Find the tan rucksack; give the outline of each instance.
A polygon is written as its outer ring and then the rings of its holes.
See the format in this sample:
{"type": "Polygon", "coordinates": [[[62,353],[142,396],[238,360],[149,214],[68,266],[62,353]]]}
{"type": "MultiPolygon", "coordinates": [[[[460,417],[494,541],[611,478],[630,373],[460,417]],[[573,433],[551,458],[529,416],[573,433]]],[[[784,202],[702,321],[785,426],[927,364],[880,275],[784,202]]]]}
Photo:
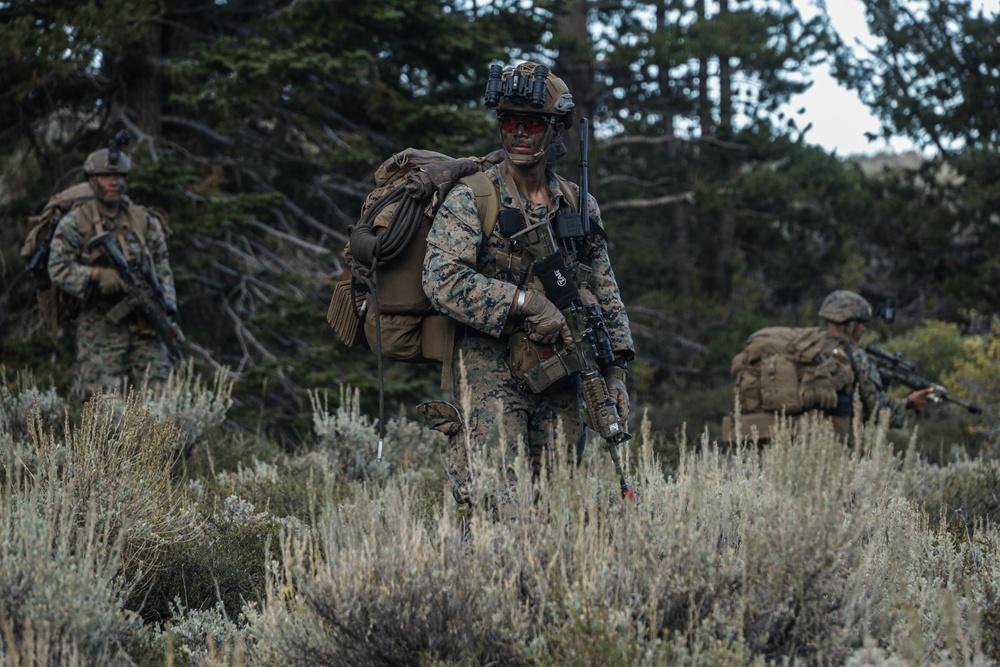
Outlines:
{"type": "Polygon", "coordinates": [[[442,387],[450,385],[450,363],[454,348],[455,322],[448,317],[435,313],[421,287],[421,276],[427,236],[437,209],[453,186],[459,182],[468,184],[474,192],[485,231],[491,233],[499,210],[499,199],[492,184],[483,172],[503,159],[502,150],[481,158],[453,158],[437,152],[408,148],[385,161],[374,173],[376,188],[366,198],[358,224],[354,226],[345,252],[352,278],[340,281],[335,288],[327,315],[327,321],[347,346],[368,346],[384,359],[409,362],[442,361],[442,387]]]}
{"type": "MultiPolygon", "coordinates": [[[[497,150],[484,157],[454,158],[432,151],[408,148],[383,162],[374,174],[376,188],[366,198],[358,224],[353,229],[345,252],[352,278],[336,284],[327,314],[328,323],[347,346],[367,346],[378,354],[379,358],[407,362],[442,362],[442,389],[450,387],[456,328],[455,320],[435,312],[424,293],[421,280],[427,237],[437,210],[453,186],[461,182],[470,188],[475,198],[484,236],[492,235],[501,208],[498,191],[484,172],[504,160],[504,151],[497,150]]],[[[572,210],[577,208],[576,194],[568,182],[557,175],[572,210]]]]}
{"type": "Polygon", "coordinates": [[[759,330],[749,337],[743,350],[734,357],[731,366],[731,374],[736,383],[739,406],[743,414],[759,413],[797,415],[815,406],[803,405],[801,388],[804,383],[822,375],[830,378],[838,392],[848,397],[852,394],[854,375],[849,354],[845,353],[838,340],[820,328],[769,327],[759,330]]]}

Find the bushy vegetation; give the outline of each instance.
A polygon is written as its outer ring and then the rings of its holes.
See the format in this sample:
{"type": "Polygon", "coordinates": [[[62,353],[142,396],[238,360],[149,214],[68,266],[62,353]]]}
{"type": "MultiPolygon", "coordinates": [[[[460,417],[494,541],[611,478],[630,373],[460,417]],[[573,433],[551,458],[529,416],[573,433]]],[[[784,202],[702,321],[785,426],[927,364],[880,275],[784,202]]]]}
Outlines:
{"type": "MultiPolygon", "coordinates": [[[[1000,535],[995,527],[998,462],[985,455],[935,463],[919,453],[919,429],[902,452],[883,425],[867,424],[857,449],[846,449],[824,424],[812,424],[794,439],[785,434],[762,450],[750,442],[732,451],[718,449],[708,437],[691,444],[653,432],[647,418],[623,453],[628,473],[640,490],[639,503],[623,502],[608,456],[593,441],[579,469],[554,456],[538,479],[522,468],[508,520],[497,521],[487,512],[457,511],[441,469],[442,437],[402,416],[386,423],[385,460],[375,461],[376,424],[359,410],[357,391],[342,387],[335,399],[313,392],[313,434],[292,454],[251,446],[217,428],[230,401],[225,370],[206,383],[183,368],[178,376],[157,391],[96,397],[77,412],[64,406],[60,430],[41,406],[59,404],[20,375],[4,383],[0,577],[2,659],[40,664],[327,665],[517,665],[574,664],[797,665],[994,664],[1000,657],[1000,535]],[[210,452],[232,446],[248,456],[221,467],[210,452]]],[[[476,457],[475,497],[495,494],[505,466],[525,463],[495,460],[489,452],[476,457]]]]}

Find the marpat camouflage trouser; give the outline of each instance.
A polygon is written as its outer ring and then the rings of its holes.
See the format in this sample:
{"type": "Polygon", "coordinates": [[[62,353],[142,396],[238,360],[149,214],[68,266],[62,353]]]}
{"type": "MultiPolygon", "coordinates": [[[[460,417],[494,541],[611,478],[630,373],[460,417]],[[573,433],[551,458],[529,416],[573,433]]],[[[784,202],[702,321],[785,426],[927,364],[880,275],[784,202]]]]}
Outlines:
{"type": "MultiPolygon", "coordinates": [[[[476,337],[462,339],[457,346],[455,378],[459,379],[458,354],[461,353],[466,375],[466,389],[471,399],[471,413],[467,419],[473,448],[495,448],[502,442],[506,443],[505,460],[509,463],[515,460],[519,440],[524,443],[534,474],[539,474],[545,457],[557,455],[554,445],[559,424],[567,442],[566,456],[576,464],[582,458],[585,436],[582,414],[583,406],[578,382],[575,378],[564,380],[558,389],[539,396],[523,389],[512,379],[507,362],[508,355],[506,340],[476,337]],[[498,403],[502,404],[502,413],[498,413],[498,403]]],[[[468,456],[464,433],[449,438],[446,471],[453,484],[453,492],[458,502],[470,502],[468,456]]],[[[509,486],[516,483],[516,474],[510,465],[507,472],[509,486]]]]}
{"type": "Polygon", "coordinates": [[[122,390],[122,382],[127,377],[128,385],[141,385],[148,368],[150,384],[162,383],[168,378],[171,366],[167,349],[152,330],[142,329],[134,322],[114,324],[95,308],[86,308],[78,316],[76,335],[77,363],[73,392],[84,398],[88,398],[102,388],[106,393],[116,388],[122,390]]]}

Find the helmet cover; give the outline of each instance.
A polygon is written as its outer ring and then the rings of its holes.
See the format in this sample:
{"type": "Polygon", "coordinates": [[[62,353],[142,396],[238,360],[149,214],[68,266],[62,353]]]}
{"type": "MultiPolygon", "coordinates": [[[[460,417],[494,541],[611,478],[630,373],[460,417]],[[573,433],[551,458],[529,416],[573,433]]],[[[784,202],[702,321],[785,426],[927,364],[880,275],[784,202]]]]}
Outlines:
{"type": "Polygon", "coordinates": [[[859,320],[865,322],[871,321],[872,315],[872,307],[869,302],[857,293],[847,290],[836,290],[828,295],[824,300],[818,312],[819,317],[830,322],[841,324],[853,320],[859,320]]]}

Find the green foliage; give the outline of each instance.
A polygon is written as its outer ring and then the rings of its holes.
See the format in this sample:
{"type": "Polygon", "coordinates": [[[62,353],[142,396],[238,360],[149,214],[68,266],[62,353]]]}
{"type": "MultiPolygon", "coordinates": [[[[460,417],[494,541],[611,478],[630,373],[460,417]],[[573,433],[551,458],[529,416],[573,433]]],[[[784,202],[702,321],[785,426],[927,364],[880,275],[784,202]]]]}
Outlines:
{"type": "Polygon", "coordinates": [[[996,149],[1000,140],[997,106],[998,57],[996,50],[988,46],[997,28],[997,17],[976,9],[972,1],[921,3],[910,0],[877,0],[866,3],[866,18],[871,32],[882,37],[873,47],[859,52],[853,43],[841,43],[833,73],[843,82],[858,91],[862,99],[882,120],[887,135],[895,134],[907,136],[919,143],[943,151],[964,146],[996,149]]]}
{"type": "Polygon", "coordinates": [[[911,496],[923,504],[931,520],[940,521],[964,540],[976,528],[995,523],[1000,519],[1000,501],[994,491],[1000,481],[1000,463],[994,459],[975,460],[964,457],[948,465],[934,465],[920,460],[913,467],[912,477],[916,482],[910,490],[911,496]]]}
{"type": "Polygon", "coordinates": [[[972,431],[988,438],[991,450],[996,451],[1000,434],[1000,325],[995,323],[990,334],[966,338],[962,341],[965,353],[952,372],[945,376],[946,384],[956,397],[975,402],[983,408],[983,414],[970,425],[972,431]]]}
{"type": "Polygon", "coordinates": [[[126,602],[127,607],[136,611],[149,623],[172,617],[177,597],[189,609],[210,610],[221,604],[226,618],[237,619],[245,604],[261,599],[264,594],[264,566],[269,544],[276,543],[284,522],[266,512],[257,512],[252,504],[233,496],[222,501],[214,510],[209,506],[212,516],[205,518],[202,531],[196,539],[173,544],[162,553],[160,573],[135,589],[126,602]]]}
{"type": "Polygon", "coordinates": [[[889,338],[882,347],[888,351],[895,353],[901,353],[903,357],[917,364],[917,373],[929,379],[943,383],[940,379],[954,372],[963,361],[968,351],[968,341],[964,339],[957,324],[932,320],[928,320],[918,327],[909,331],[903,335],[889,338]]]}

